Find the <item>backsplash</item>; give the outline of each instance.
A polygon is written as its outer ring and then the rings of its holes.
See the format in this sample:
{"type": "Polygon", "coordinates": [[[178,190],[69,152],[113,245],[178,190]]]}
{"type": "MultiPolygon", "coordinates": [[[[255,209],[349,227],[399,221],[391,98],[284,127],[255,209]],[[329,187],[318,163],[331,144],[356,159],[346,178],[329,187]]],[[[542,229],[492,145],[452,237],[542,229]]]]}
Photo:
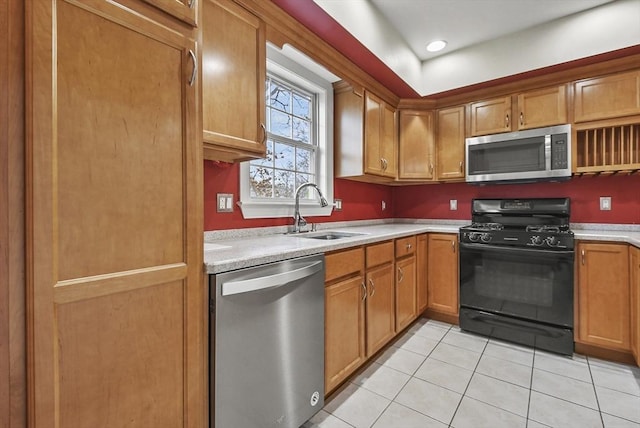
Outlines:
{"type": "MultiPolygon", "coordinates": [[[[640,175],[617,175],[576,177],[564,182],[511,185],[494,185],[478,186],[461,183],[436,184],[396,187],[365,183],[335,178],[334,187],[335,198],[342,199],[343,211],[334,211],[330,217],[307,217],[310,222],[334,222],[371,219],[404,218],[450,219],[463,220],[470,219],[470,205],[473,198],[494,198],[570,197],[572,202],[571,221],[577,223],[595,223],[640,224],[640,175]],[[599,211],[599,199],[602,195],[612,197],[612,209],[608,211],[599,211]],[[451,199],[457,200],[458,209],[452,212],[448,206],[451,199]],[[383,212],[381,204],[384,199],[388,207],[383,212]]],[[[235,205],[233,213],[216,213],[216,193],[233,193],[236,202],[239,196],[239,165],[219,164],[209,161],[204,161],[204,231],[290,225],[293,220],[289,218],[257,219],[244,219],[239,208],[235,205]]]]}

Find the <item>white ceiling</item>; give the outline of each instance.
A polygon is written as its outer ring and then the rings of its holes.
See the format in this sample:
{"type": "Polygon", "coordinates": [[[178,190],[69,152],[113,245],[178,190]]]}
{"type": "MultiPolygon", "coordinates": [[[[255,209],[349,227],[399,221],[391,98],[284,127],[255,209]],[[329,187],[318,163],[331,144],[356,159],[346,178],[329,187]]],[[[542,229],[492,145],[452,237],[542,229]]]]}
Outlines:
{"type": "Polygon", "coordinates": [[[640,0],[313,0],[420,95],[429,95],[579,59],[640,44],[640,0]],[[428,53],[425,49],[427,42],[440,37],[448,42],[447,48],[438,54],[428,53]]]}
{"type": "Polygon", "coordinates": [[[611,0],[370,0],[407,43],[419,59],[426,60],[466,47],[514,33],[613,1],[611,0]],[[448,44],[445,50],[435,53],[427,52],[426,46],[431,40],[446,40],[448,44]]]}

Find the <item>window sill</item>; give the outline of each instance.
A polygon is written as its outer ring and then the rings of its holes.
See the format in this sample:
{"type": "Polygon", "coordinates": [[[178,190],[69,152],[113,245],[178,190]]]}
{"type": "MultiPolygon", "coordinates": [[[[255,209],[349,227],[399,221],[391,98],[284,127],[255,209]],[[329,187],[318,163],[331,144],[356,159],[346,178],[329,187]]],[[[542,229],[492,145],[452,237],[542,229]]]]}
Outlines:
{"type": "MultiPolygon", "coordinates": [[[[267,202],[263,203],[253,202],[238,202],[244,219],[271,218],[276,218],[293,217],[294,213],[294,203],[279,203],[267,202]]],[[[300,204],[300,213],[303,217],[322,216],[330,216],[334,208],[332,202],[326,207],[322,207],[318,204],[300,204]]]]}

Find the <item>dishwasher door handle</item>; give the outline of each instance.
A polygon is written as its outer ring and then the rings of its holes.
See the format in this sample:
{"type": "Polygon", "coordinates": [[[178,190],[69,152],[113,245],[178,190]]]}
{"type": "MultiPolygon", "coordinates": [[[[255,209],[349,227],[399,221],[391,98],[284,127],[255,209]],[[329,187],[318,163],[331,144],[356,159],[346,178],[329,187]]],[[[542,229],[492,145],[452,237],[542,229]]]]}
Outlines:
{"type": "Polygon", "coordinates": [[[221,292],[222,296],[226,296],[262,290],[269,288],[276,288],[287,284],[294,281],[308,277],[318,272],[323,268],[323,261],[316,261],[308,265],[291,271],[272,275],[237,281],[232,281],[223,283],[221,292]]]}

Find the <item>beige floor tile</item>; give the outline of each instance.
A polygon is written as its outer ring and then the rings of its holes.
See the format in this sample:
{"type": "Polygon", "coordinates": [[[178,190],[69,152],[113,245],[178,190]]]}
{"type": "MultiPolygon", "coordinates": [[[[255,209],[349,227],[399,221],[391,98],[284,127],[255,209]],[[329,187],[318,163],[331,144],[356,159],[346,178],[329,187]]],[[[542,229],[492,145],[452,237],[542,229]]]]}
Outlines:
{"type": "Polygon", "coordinates": [[[304,424],[301,428],[352,428],[352,426],[323,410],[322,410],[304,424]]]}
{"type": "Polygon", "coordinates": [[[395,400],[396,402],[428,416],[446,424],[450,422],[457,407],[462,395],[441,387],[416,378],[412,378],[398,395],[395,400]]]}
{"type": "Polygon", "coordinates": [[[598,410],[598,404],[593,384],[589,382],[585,382],[553,373],[538,369],[534,369],[533,374],[532,389],[536,391],[562,399],[597,410],[598,410]]]}
{"type": "Polygon", "coordinates": [[[534,368],[536,368],[587,382],[591,382],[591,376],[586,359],[582,358],[573,359],[573,358],[537,351],[536,349],[534,359],[534,368]]]}
{"type": "Polygon", "coordinates": [[[534,352],[532,349],[504,342],[494,340],[490,340],[485,349],[484,354],[490,356],[501,359],[524,365],[531,367],[533,364],[533,358],[534,352]]]}
{"type": "Polygon", "coordinates": [[[391,403],[391,404],[380,417],[373,426],[373,428],[446,428],[447,425],[426,416],[409,408],[396,403],[391,403]]]}
{"type": "Polygon", "coordinates": [[[465,394],[464,395],[526,418],[528,409],[529,397],[529,389],[477,373],[475,373],[472,378],[465,394]]]}
{"type": "Polygon", "coordinates": [[[602,416],[604,423],[605,428],[640,428],[640,424],[635,423],[631,421],[613,416],[605,413],[602,416]]]}
{"type": "Polygon", "coordinates": [[[451,426],[457,428],[526,428],[526,422],[525,418],[465,396],[456,412],[453,420],[451,426]]]}
{"type": "Polygon", "coordinates": [[[483,355],[476,370],[479,373],[492,377],[527,388],[530,387],[532,367],[523,365],[502,359],[497,358],[487,355],[483,355]]]}
{"type": "Polygon", "coordinates": [[[627,365],[599,360],[589,358],[589,364],[594,384],[600,386],[638,396],[640,396],[640,369],[627,365]]]}
{"type": "Polygon", "coordinates": [[[602,428],[602,423],[599,412],[567,401],[534,391],[531,391],[531,395],[529,409],[529,419],[554,427],[563,428],[602,428]]]}
{"type": "Polygon", "coordinates": [[[452,345],[472,351],[482,353],[489,339],[466,332],[452,329],[443,337],[442,341],[448,344],[452,345]]]}
{"type": "Polygon", "coordinates": [[[633,395],[598,386],[596,384],[596,392],[601,412],[630,420],[636,423],[640,423],[640,397],[633,395]]]}
{"type": "Polygon", "coordinates": [[[431,357],[468,370],[474,370],[482,353],[480,353],[461,348],[441,342],[432,352],[431,357]]]}
{"type": "Polygon", "coordinates": [[[427,358],[414,375],[416,377],[446,388],[462,394],[466,389],[473,374],[473,371],[464,369],[433,358],[427,358]]]}
{"type": "Polygon", "coordinates": [[[413,375],[424,361],[426,357],[423,355],[393,346],[385,350],[376,360],[378,363],[410,375],[413,375]]]}
{"type": "Polygon", "coordinates": [[[380,395],[391,400],[395,397],[410,378],[410,375],[401,372],[383,365],[374,362],[361,373],[354,378],[352,382],[380,395]]]}
{"type": "Polygon", "coordinates": [[[382,413],[390,403],[390,400],[354,384],[350,384],[325,406],[325,410],[356,428],[370,428],[376,420],[382,413]]]}
{"type": "Polygon", "coordinates": [[[402,349],[420,354],[424,356],[428,356],[436,346],[439,341],[411,334],[407,334],[399,339],[394,345],[402,349]]]}

